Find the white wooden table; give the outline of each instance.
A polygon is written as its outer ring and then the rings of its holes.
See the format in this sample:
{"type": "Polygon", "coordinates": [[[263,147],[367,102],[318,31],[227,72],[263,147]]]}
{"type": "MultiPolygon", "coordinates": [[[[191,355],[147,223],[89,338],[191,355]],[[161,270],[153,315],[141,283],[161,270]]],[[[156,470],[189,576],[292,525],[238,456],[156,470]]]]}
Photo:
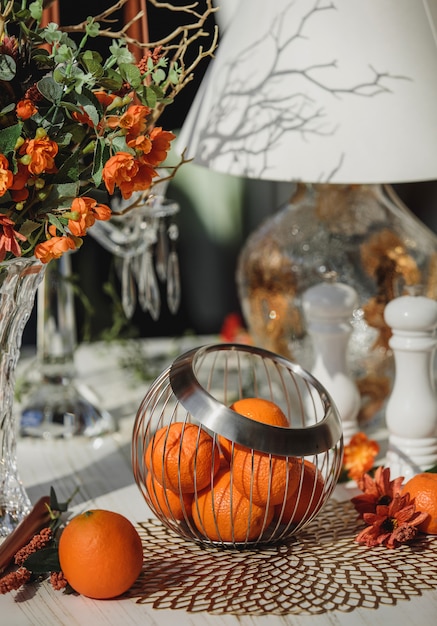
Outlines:
{"type": "MultiPolygon", "coordinates": [[[[133,479],[130,456],[131,431],[136,411],[147,390],[147,383],[137,383],[131,373],[119,366],[123,349],[115,345],[96,344],[92,346],[80,346],[77,355],[77,363],[80,376],[100,397],[102,406],[112,412],[119,422],[119,432],[93,441],[82,438],[66,440],[45,441],[30,439],[18,439],[18,461],[21,478],[32,501],[49,493],[50,486],[54,487],[60,500],[68,498],[76,486],[80,487],[80,493],[75,497],[71,512],[78,513],[89,508],[107,508],[124,514],[136,524],[153,517],[133,479]]],[[[257,615],[241,610],[236,614],[213,614],[207,611],[193,612],[183,609],[154,608],[148,602],[139,604],[132,598],[104,601],[98,601],[53,590],[48,582],[37,587],[27,586],[24,592],[14,592],[0,597],[0,623],[8,626],[111,625],[168,625],[253,626],[274,625],[317,626],[329,625],[384,626],[388,624],[429,626],[437,624],[437,589],[420,592],[408,600],[402,599],[394,605],[381,605],[377,608],[358,608],[347,612],[335,610],[316,615],[300,614],[269,614],[257,615]]],[[[183,352],[195,343],[205,343],[204,339],[180,342],[148,340],[151,352],[160,351],[163,346],[168,352],[168,364],[175,352],[183,352]]],[[[291,589],[293,584],[293,571],[289,571],[291,589]]],[[[144,569],[147,576],[147,560],[144,569]]]]}

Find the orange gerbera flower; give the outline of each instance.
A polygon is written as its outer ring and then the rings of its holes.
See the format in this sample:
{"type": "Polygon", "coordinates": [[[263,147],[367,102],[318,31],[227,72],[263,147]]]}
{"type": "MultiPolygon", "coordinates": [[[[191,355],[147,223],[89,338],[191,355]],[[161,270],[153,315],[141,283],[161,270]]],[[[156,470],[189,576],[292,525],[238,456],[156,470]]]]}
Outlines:
{"type": "Polygon", "coordinates": [[[0,154],[0,196],[3,196],[6,192],[11,186],[13,182],[13,175],[9,168],[9,163],[6,157],[2,154],[0,154]]]}
{"type": "Polygon", "coordinates": [[[58,152],[58,145],[47,136],[44,136],[26,140],[20,149],[20,154],[30,156],[31,160],[27,165],[29,172],[33,175],[38,175],[44,172],[51,173],[56,171],[56,168],[54,160],[58,152]]]}
{"type": "Polygon", "coordinates": [[[69,250],[75,250],[77,246],[75,241],[72,237],[66,236],[55,236],[42,243],[39,243],[35,248],[35,254],[36,258],[40,259],[42,263],[47,263],[52,260],[60,258],[63,254],[69,250]]]}
{"type": "Polygon", "coordinates": [[[362,431],[355,434],[344,448],[344,452],[343,465],[350,479],[359,481],[363,476],[367,472],[373,467],[375,459],[380,450],[379,445],[375,440],[370,440],[362,431]]]}
{"type": "Polygon", "coordinates": [[[148,163],[144,163],[139,160],[133,155],[127,152],[120,151],[109,159],[106,163],[103,169],[102,177],[108,192],[112,195],[116,186],[119,188],[124,199],[129,199],[134,191],[143,191],[150,187],[153,177],[158,174],[148,163]]]}
{"type": "Polygon", "coordinates": [[[4,215],[0,215],[0,263],[4,260],[7,253],[11,252],[14,256],[18,257],[21,256],[21,249],[19,241],[26,241],[26,237],[18,232],[14,229],[15,223],[11,219],[4,215]]]}
{"type": "Polygon", "coordinates": [[[143,157],[146,162],[153,166],[157,166],[165,160],[170,147],[171,142],[176,136],[171,132],[162,130],[161,126],[152,129],[150,136],[152,143],[152,149],[145,155],[143,157]]]}
{"type": "Polygon", "coordinates": [[[416,511],[414,500],[411,500],[408,493],[403,496],[396,494],[393,500],[387,505],[377,505],[375,513],[365,513],[363,518],[367,525],[356,537],[356,542],[372,547],[380,545],[384,545],[390,548],[395,548],[414,539],[418,532],[418,527],[427,517],[427,513],[416,511]]]}
{"type": "Polygon", "coordinates": [[[19,101],[16,106],[16,115],[23,120],[29,119],[33,114],[37,113],[38,109],[30,99],[26,98],[19,101]]]}
{"type": "Polygon", "coordinates": [[[390,504],[393,500],[395,496],[401,493],[404,477],[401,476],[391,480],[390,471],[389,467],[384,468],[380,466],[376,469],[374,479],[368,474],[364,474],[358,482],[358,486],[363,492],[363,493],[350,499],[352,503],[361,517],[366,513],[375,513],[377,506],[390,504]]]}
{"type": "Polygon", "coordinates": [[[68,227],[72,235],[79,237],[84,236],[89,228],[94,225],[96,220],[101,220],[105,221],[110,219],[111,215],[111,209],[106,205],[97,203],[95,199],[88,197],[80,197],[73,200],[71,207],[71,211],[78,214],[78,219],[69,219],[68,227]]]}

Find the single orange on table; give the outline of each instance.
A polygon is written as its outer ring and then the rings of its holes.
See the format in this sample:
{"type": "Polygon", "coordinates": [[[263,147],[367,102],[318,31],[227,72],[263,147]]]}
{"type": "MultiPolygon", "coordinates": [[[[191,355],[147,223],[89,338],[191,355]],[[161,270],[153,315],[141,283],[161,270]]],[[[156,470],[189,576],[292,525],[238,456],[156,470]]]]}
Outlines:
{"type": "Polygon", "coordinates": [[[324,480],[320,471],[315,464],[305,458],[302,473],[301,483],[292,495],[286,501],[284,507],[282,503],[275,506],[275,518],[280,520],[282,524],[292,523],[297,524],[305,518],[307,519],[317,511],[323,503],[321,499],[324,489],[324,480]]]}
{"type": "Polygon", "coordinates": [[[58,551],[61,570],[71,587],[77,592],[91,598],[100,599],[114,598],[127,591],[137,579],[141,571],[143,562],[143,552],[141,538],[132,523],[121,514],[109,510],[96,509],[87,511],[75,517],[67,524],[60,537],[58,551]]]}
{"type": "Polygon", "coordinates": [[[231,480],[230,469],[222,468],[214,479],[212,487],[203,490],[193,502],[192,507],[192,513],[194,524],[201,534],[213,541],[230,542],[244,542],[256,540],[270,524],[273,518],[274,508],[260,507],[251,502],[236,489],[231,480]]]}
{"type": "Polygon", "coordinates": [[[176,493],[169,489],[165,489],[149,472],[146,477],[146,488],[151,500],[152,504],[157,511],[162,513],[165,517],[179,521],[191,516],[192,494],[184,493],[176,493]]]}
{"type": "Polygon", "coordinates": [[[145,455],[146,468],[153,474],[153,478],[165,488],[178,493],[193,493],[202,489],[210,484],[214,474],[218,472],[220,465],[220,455],[219,448],[209,434],[199,426],[187,422],[174,422],[157,430],[147,447],[145,455]]]}
{"type": "MultiPolygon", "coordinates": [[[[263,507],[281,503],[293,494],[299,483],[300,469],[298,459],[265,453],[247,448],[239,444],[235,444],[233,454],[231,453],[232,443],[222,438],[219,441],[225,456],[232,457],[231,463],[234,483],[237,490],[248,499],[258,506],[263,507]]],[[[288,420],[278,405],[271,401],[256,397],[254,398],[243,398],[233,403],[230,408],[250,419],[274,426],[288,427],[288,420]]]]}
{"type": "Polygon", "coordinates": [[[416,475],[409,479],[402,488],[402,495],[409,493],[411,498],[414,498],[416,510],[428,514],[428,516],[418,527],[419,531],[429,534],[437,534],[437,474],[429,472],[424,472],[416,475]]]}

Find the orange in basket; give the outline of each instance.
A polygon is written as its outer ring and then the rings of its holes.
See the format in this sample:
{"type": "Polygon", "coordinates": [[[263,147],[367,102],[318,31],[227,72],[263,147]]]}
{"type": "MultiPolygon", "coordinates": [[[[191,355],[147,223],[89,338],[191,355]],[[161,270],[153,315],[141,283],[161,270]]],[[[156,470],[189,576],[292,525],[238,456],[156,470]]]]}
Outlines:
{"type": "Polygon", "coordinates": [[[322,501],[321,497],[324,490],[324,480],[321,473],[312,462],[305,459],[302,478],[302,486],[297,488],[293,495],[287,499],[282,512],[283,504],[278,504],[275,508],[275,518],[280,519],[280,523],[287,524],[290,522],[297,524],[305,517],[307,519],[321,506],[322,501]]]}
{"type": "Polygon", "coordinates": [[[258,538],[269,525],[273,518],[274,508],[259,507],[239,493],[231,482],[231,472],[223,467],[214,479],[212,488],[204,489],[193,502],[192,509],[193,521],[200,533],[213,541],[232,542],[240,542],[251,541],[258,538]]]}
{"type": "Polygon", "coordinates": [[[145,463],[147,468],[153,475],[154,479],[160,483],[165,489],[169,489],[177,493],[193,493],[202,489],[209,485],[214,474],[218,472],[220,465],[220,458],[219,449],[210,435],[200,427],[192,423],[174,422],[167,427],[163,427],[157,431],[149,443],[145,455],[145,463]]]}
{"type": "MultiPolygon", "coordinates": [[[[297,459],[271,455],[255,450],[251,450],[238,444],[234,444],[234,454],[231,456],[231,449],[229,440],[219,439],[221,447],[225,449],[224,456],[233,457],[231,462],[235,486],[240,493],[257,505],[261,507],[283,503],[284,499],[289,498],[299,485],[300,467],[297,459]]],[[[240,399],[231,405],[231,409],[253,420],[276,426],[288,427],[289,423],[285,415],[279,407],[273,402],[256,397],[240,399]]]]}
{"type": "MultiPolygon", "coordinates": [[[[285,415],[278,405],[271,401],[265,399],[253,397],[255,398],[245,398],[235,401],[230,408],[248,418],[271,425],[287,427],[289,424],[285,415]]],[[[232,441],[220,436],[219,443],[223,454],[229,462],[232,452],[232,441]]]]}
{"type": "Polygon", "coordinates": [[[191,516],[192,495],[187,493],[182,494],[178,494],[169,489],[165,489],[158,481],[154,479],[149,471],[146,478],[146,488],[155,509],[163,514],[167,518],[181,521],[191,516]]]}

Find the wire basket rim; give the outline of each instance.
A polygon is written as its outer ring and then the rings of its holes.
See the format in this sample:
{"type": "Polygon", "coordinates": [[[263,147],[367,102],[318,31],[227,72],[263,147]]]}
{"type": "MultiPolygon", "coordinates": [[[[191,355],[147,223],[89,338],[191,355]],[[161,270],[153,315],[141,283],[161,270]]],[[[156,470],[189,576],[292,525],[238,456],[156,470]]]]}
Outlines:
{"type": "Polygon", "coordinates": [[[176,358],[169,368],[169,382],[175,397],[198,424],[215,433],[244,446],[271,454],[286,456],[306,456],[328,451],[336,445],[342,437],[341,420],[334,402],[322,384],[300,365],[282,356],[259,347],[235,343],[209,344],[194,348],[176,358]],[[322,404],[324,413],[319,422],[302,428],[273,426],[252,420],[234,411],[219,401],[200,384],[195,372],[195,366],[198,360],[209,353],[224,350],[249,353],[264,359],[268,359],[290,371],[294,375],[304,380],[308,386],[314,388],[322,404]]]}

